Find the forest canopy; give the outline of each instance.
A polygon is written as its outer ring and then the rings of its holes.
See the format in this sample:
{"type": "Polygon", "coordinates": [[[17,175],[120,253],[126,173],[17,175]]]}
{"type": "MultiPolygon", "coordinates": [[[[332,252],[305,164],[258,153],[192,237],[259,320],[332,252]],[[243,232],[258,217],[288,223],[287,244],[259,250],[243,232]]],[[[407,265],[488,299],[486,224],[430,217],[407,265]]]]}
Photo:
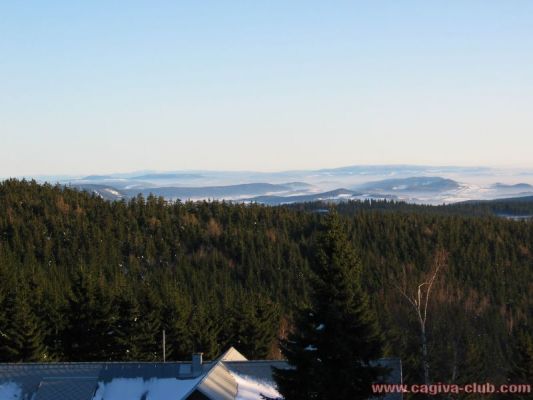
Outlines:
{"type": "MultiPolygon", "coordinates": [[[[270,207],[253,204],[236,204],[221,202],[169,202],[157,197],[138,197],[128,201],[108,202],[96,196],[63,187],[11,179],[0,183],[0,361],[159,360],[161,356],[161,330],[166,329],[169,359],[187,359],[192,351],[202,351],[210,359],[232,344],[250,358],[280,358],[277,339],[291,331],[293,314],[308,305],[310,277],[316,272],[312,263],[318,228],[324,215],[308,205],[270,207]]],[[[447,264],[437,277],[428,309],[427,340],[431,380],[444,382],[505,381],[515,369],[521,343],[531,343],[533,290],[533,222],[511,221],[483,212],[453,213],[428,211],[427,207],[410,205],[393,211],[388,203],[337,205],[351,243],[360,258],[362,283],[385,335],[387,355],[402,357],[406,382],[423,381],[418,322],[395,285],[400,273],[411,282],[420,282],[430,270],[438,250],[447,252],[447,264]]]]}

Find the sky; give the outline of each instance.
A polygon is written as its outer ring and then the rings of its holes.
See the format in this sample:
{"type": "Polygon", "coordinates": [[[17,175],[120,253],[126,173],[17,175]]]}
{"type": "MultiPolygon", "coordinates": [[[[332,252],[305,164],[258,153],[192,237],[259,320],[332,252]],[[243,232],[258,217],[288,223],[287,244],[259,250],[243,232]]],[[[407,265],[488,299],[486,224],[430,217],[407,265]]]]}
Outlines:
{"type": "Polygon", "coordinates": [[[51,174],[91,174],[147,170],[246,170],[269,171],[332,167],[360,164],[407,164],[508,166],[533,168],[533,0],[419,0],[315,1],[283,0],[123,1],[29,0],[0,3],[0,177],[51,174]]]}

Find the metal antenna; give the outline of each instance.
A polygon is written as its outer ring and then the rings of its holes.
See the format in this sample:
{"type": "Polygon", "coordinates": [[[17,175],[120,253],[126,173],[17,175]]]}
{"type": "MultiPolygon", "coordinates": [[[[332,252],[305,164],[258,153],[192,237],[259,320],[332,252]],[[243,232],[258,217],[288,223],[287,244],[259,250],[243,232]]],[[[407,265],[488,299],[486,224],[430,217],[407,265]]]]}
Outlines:
{"type": "Polygon", "coordinates": [[[163,343],[162,341],[163,349],[163,362],[166,362],[166,337],[165,330],[163,330],[162,335],[163,343]]]}

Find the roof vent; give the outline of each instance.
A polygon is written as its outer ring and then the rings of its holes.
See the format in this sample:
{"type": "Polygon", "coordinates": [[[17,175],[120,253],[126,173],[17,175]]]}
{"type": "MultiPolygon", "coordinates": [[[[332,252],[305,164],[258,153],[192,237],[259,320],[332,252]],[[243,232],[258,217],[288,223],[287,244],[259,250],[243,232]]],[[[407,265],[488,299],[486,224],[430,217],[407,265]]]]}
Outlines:
{"type": "Polygon", "coordinates": [[[191,371],[194,376],[200,376],[203,370],[202,364],[203,366],[203,353],[193,353],[192,356],[192,362],[191,371]]]}

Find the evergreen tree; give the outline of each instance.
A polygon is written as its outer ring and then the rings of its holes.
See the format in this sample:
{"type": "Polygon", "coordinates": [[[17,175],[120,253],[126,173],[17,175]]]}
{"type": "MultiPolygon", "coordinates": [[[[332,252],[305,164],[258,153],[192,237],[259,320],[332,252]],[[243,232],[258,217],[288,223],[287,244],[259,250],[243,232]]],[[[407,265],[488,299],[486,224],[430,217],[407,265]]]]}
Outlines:
{"type": "Polygon", "coordinates": [[[24,288],[19,287],[10,297],[7,302],[7,322],[4,327],[4,329],[0,334],[0,356],[7,361],[16,362],[28,362],[47,361],[48,357],[42,334],[42,325],[31,309],[28,300],[28,295],[24,288]]]}
{"type": "MultiPolygon", "coordinates": [[[[515,350],[514,354],[515,354],[514,366],[511,372],[509,379],[511,384],[533,384],[533,338],[530,327],[524,326],[518,331],[516,339],[515,350]]],[[[530,394],[515,395],[517,399],[529,399],[533,396],[530,392],[530,394]]]]}
{"type": "Polygon", "coordinates": [[[138,333],[135,341],[140,355],[140,359],[147,361],[158,361],[162,360],[162,336],[161,313],[161,301],[157,294],[148,286],[143,289],[143,296],[141,306],[142,312],[138,322],[138,333]]]}
{"type": "Polygon", "coordinates": [[[189,323],[190,325],[190,336],[193,346],[192,350],[195,352],[202,352],[207,359],[213,359],[219,355],[221,351],[218,338],[221,331],[221,327],[220,320],[214,315],[210,309],[210,303],[206,301],[206,304],[197,304],[193,309],[189,323]]]}
{"type": "Polygon", "coordinates": [[[252,296],[248,295],[247,298],[242,298],[236,306],[234,310],[234,317],[232,331],[235,332],[235,336],[230,343],[249,359],[265,359],[269,354],[275,340],[280,321],[280,311],[276,304],[260,296],[252,296]]]}
{"type": "Polygon", "coordinates": [[[116,345],[116,333],[114,329],[118,315],[115,309],[115,305],[112,292],[103,278],[104,277],[100,277],[97,283],[93,309],[92,311],[93,319],[93,335],[95,342],[99,344],[93,351],[95,360],[112,360],[116,345]]]}
{"type": "MultiPolygon", "coordinates": [[[[476,334],[474,340],[467,345],[463,361],[460,366],[458,378],[458,383],[463,385],[476,382],[480,383],[492,381],[488,371],[490,366],[487,362],[488,354],[491,350],[488,346],[484,336],[476,334]]],[[[478,393],[460,395],[460,399],[476,399],[480,397],[478,393]]]]}
{"type": "Polygon", "coordinates": [[[320,399],[325,400],[349,400],[366,399],[371,396],[371,385],[386,373],[383,369],[371,365],[371,361],[378,359],[382,354],[382,340],[375,317],[369,306],[367,298],[360,285],[360,264],[337,215],[333,214],[327,218],[316,255],[316,276],[312,284],[312,293],[311,306],[300,315],[296,324],[296,331],[280,344],[283,352],[293,370],[274,369],[274,376],[280,392],[286,400],[320,399]]]}
{"type": "Polygon", "coordinates": [[[81,267],[77,272],[69,300],[70,316],[69,326],[64,333],[64,340],[67,346],[70,359],[74,361],[103,361],[111,359],[115,346],[116,335],[113,329],[116,313],[113,308],[113,303],[111,295],[103,278],[96,278],[93,273],[81,267]]]}
{"type": "Polygon", "coordinates": [[[192,342],[188,335],[188,326],[187,322],[191,312],[191,307],[188,301],[187,301],[177,294],[171,295],[169,294],[163,307],[162,316],[163,314],[163,325],[166,335],[166,354],[167,360],[184,360],[189,359],[192,349],[192,342]]]}
{"type": "Polygon", "coordinates": [[[80,268],[75,274],[71,290],[68,300],[69,304],[69,322],[67,327],[63,333],[64,336],[63,341],[65,342],[67,355],[71,361],[80,361],[89,359],[94,360],[92,353],[94,349],[94,342],[89,341],[90,338],[94,338],[94,331],[92,327],[92,305],[94,301],[94,286],[91,277],[84,268],[80,268]]]}
{"type": "MultiPolygon", "coordinates": [[[[7,324],[8,322],[6,310],[7,306],[7,295],[6,290],[8,288],[1,284],[0,285],[0,352],[2,347],[2,344],[7,337],[7,324]]],[[[4,272],[2,268],[3,267],[0,263],[0,279],[2,283],[5,276],[4,272]]],[[[3,353],[0,353],[0,362],[7,359],[3,353]]]]}
{"type": "Polygon", "coordinates": [[[115,359],[129,361],[138,360],[142,358],[138,347],[139,337],[139,326],[140,312],[138,302],[132,294],[128,293],[122,293],[119,297],[117,301],[118,317],[116,321],[114,329],[116,337],[116,344],[113,353],[115,359]]]}

